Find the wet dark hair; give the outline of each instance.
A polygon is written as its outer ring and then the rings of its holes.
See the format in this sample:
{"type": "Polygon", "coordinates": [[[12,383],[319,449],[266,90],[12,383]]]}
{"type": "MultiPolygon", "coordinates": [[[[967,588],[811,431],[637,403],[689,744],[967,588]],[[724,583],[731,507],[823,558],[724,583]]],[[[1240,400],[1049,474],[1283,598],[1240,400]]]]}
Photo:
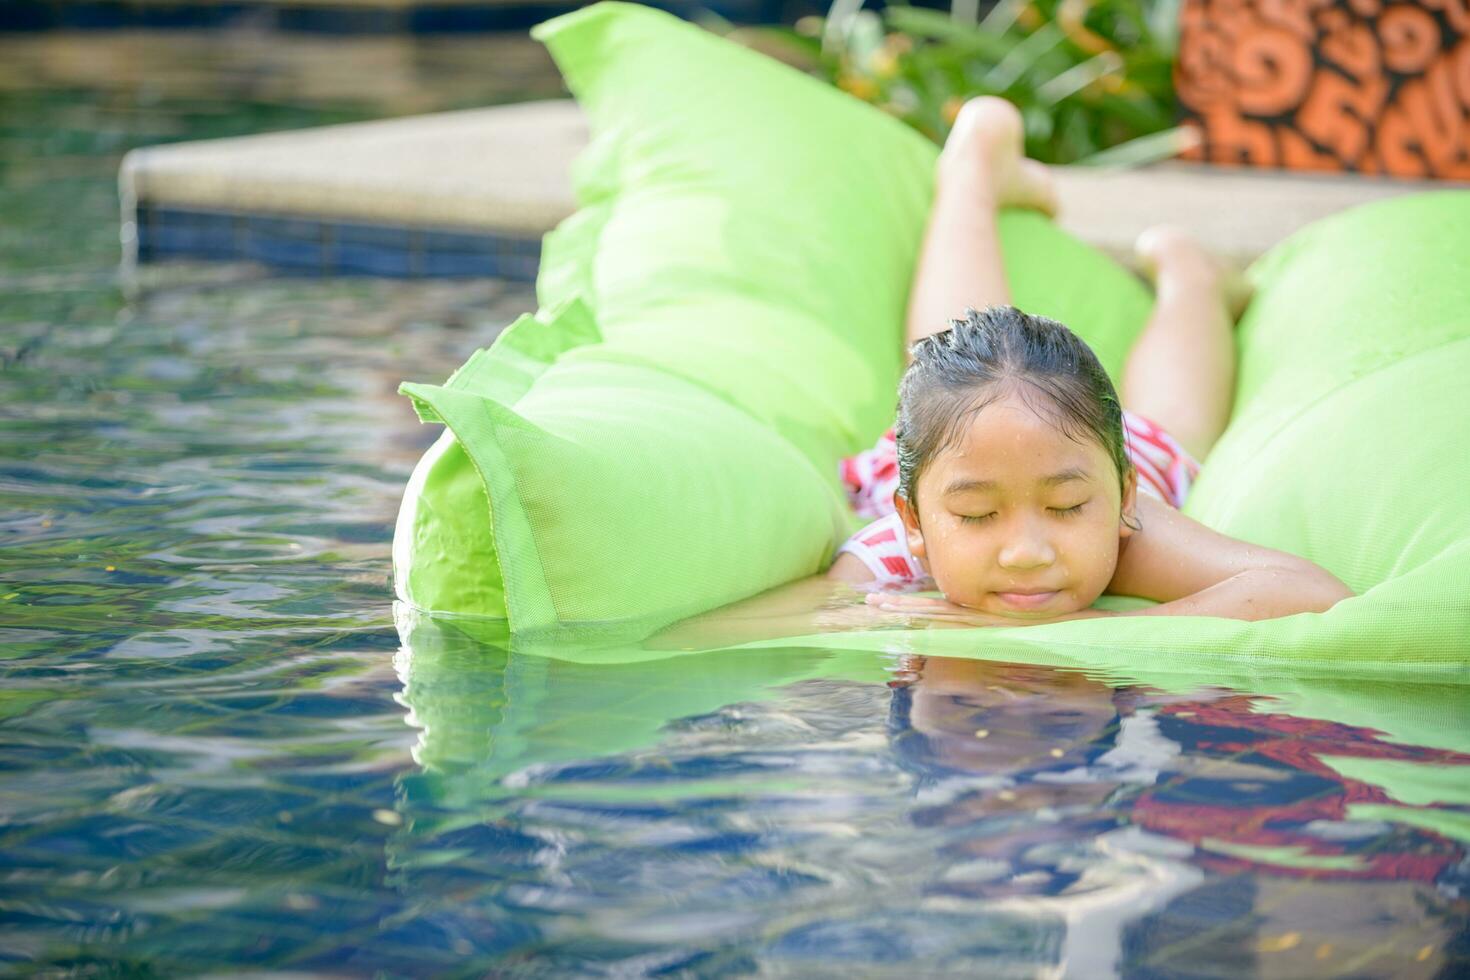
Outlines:
{"type": "MultiPolygon", "coordinates": [[[[925,733],[914,727],[912,720],[915,692],[910,683],[896,685],[890,683],[891,695],[885,727],[888,743],[899,768],[918,777],[917,786],[921,788],[935,785],[945,778],[995,775],[944,761],[944,740],[949,739],[966,740],[974,737],[953,732],[925,733]]],[[[1118,721],[1122,714],[1115,713],[1112,722],[1099,728],[1099,733],[1083,750],[1081,758],[1047,757],[1046,761],[1033,762],[1011,773],[1024,782],[1032,782],[1037,773],[1063,771],[1093,764],[1098,757],[1115,748],[1120,729],[1118,721]]],[[[1047,744],[1045,733],[1037,733],[1037,745],[1047,744]]],[[[1119,691],[1114,691],[1113,700],[1117,705],[1119,691]]]]}
{"type": "Polygon", "coordinates": [[[898,494],[913,504],[918,476],[933,457],[953,444],[976,413],[1008,392],[1016,391],[1028,406],[1076,442],[1091,439],[1105,449],[1116,466],[1121,487],[1131,467],[1126,447],[1120,400],[1111,381],[1088,345],[1062,323],[1008,306],[993,306],[980,311],[967,307],[962,317],[949,320],[950,328],[920,340],[911,347],[912,361],[900,383],[896,435],[900,481],[898,494]]]}

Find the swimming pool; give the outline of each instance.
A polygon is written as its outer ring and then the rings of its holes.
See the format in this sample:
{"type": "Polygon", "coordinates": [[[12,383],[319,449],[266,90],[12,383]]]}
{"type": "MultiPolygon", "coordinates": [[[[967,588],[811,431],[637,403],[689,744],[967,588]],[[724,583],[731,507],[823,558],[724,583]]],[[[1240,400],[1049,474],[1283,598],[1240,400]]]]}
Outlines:
{"type": "Polygon", "coordinates": [[[434,434],[393,391],[401,378],[439,379],[535,300],[525,285],[274,279],[245,266],[152,269],[140,298],[126,303],[115,285],[117,157],[136,143],[310,124],[556,93],[554,76],[513,90],[466,50],[356,55],[427,68],[355,99],[343,95],[350,55],[287,64],[266,38],[219,71],[218,39],[178,34],[146,73],[130,74],[127,41],[92,38],[89,57],[61,61],[52,38],[4,39],[0,99],[0,616],[6,680],[0,691],[0,955],[8,971],[82,975],[199,974],[243,970],[310,975],[709,976],[1456,976],[1470,970],[1470,688],[1249,671],[1201,678],[1167,670],[1128,674],[916,656],[898,633],[883,654],[776,648],[608,660],[583,650],[508,651],[500,639],[420,620],[390,604],[389,545],[401,484],[434,434]]]}

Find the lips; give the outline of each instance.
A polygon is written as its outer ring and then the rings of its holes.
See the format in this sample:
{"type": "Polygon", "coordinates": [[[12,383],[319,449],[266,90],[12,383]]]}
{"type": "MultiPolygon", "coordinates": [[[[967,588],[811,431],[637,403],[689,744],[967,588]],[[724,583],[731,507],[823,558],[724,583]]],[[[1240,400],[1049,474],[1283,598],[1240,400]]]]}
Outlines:
{"type": "Polygon", "coordinates": [[[1032,609],[1041,607],[1059,595],[1059,590],[1018,590],[1017,591],[999,592],[994,593],[1001,601],[1017,609],[1032,609]]]}

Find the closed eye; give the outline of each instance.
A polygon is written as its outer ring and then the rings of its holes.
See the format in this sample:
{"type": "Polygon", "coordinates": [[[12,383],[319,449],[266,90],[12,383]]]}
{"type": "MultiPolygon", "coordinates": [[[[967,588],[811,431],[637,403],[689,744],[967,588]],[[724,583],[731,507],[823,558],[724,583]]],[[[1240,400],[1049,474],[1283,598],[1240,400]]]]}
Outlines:
{"type": "Polygon", "coordinates": [[[994,512],[982,515],[962,515],[960,520],[964,523],[980,523],[985,521],[994,516],[994,512]]]}
{"type": "Polygon", "coordinates": [[[1075,514],[1081,511],[1086,502],[1085,501],[1076,505],[1066,508],[1051,508],[1053,512],[1059,516],[1067,516],[1075,514]]]}

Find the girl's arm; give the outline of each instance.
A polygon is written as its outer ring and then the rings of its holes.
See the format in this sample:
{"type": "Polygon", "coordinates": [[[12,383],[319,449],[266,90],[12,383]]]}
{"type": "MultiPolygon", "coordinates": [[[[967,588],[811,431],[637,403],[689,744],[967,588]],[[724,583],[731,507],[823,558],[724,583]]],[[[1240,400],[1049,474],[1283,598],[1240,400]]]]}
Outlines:
{"type": "Polygon", "coordinates": [[[1260,620],[1306,612],[1322,612],[1355,593],[1333,575],[1308,560],[1279,551],[1247,543],[1215,532],[1154,498],[1139,493],[1137,512],[1142,529],[1122,541],[1118,564],[1108,592],[1142,597],[1160,602],[1158,606],[1131,611],[1120,615],[1188,615],[1260,620]]]}
{"type": "Polygon", "coordinates": [[[674,624],[644,641],[649,649],[698,650],[727,647],[761,640],[843,630],[889,628],[907,625],[907,617],[872,608],[861,603],[859,594],[838,579],[820,575],[798,580],[735,603],[674,624]]]}
{"type": "Polygon", "coordinates": [[[863,561],[853,554],[845,552],[837,555],[836,559],[825,574],[826,578],[847,583],[853,585],[862,585],[874,581],[875,576],[863,561]]]}

